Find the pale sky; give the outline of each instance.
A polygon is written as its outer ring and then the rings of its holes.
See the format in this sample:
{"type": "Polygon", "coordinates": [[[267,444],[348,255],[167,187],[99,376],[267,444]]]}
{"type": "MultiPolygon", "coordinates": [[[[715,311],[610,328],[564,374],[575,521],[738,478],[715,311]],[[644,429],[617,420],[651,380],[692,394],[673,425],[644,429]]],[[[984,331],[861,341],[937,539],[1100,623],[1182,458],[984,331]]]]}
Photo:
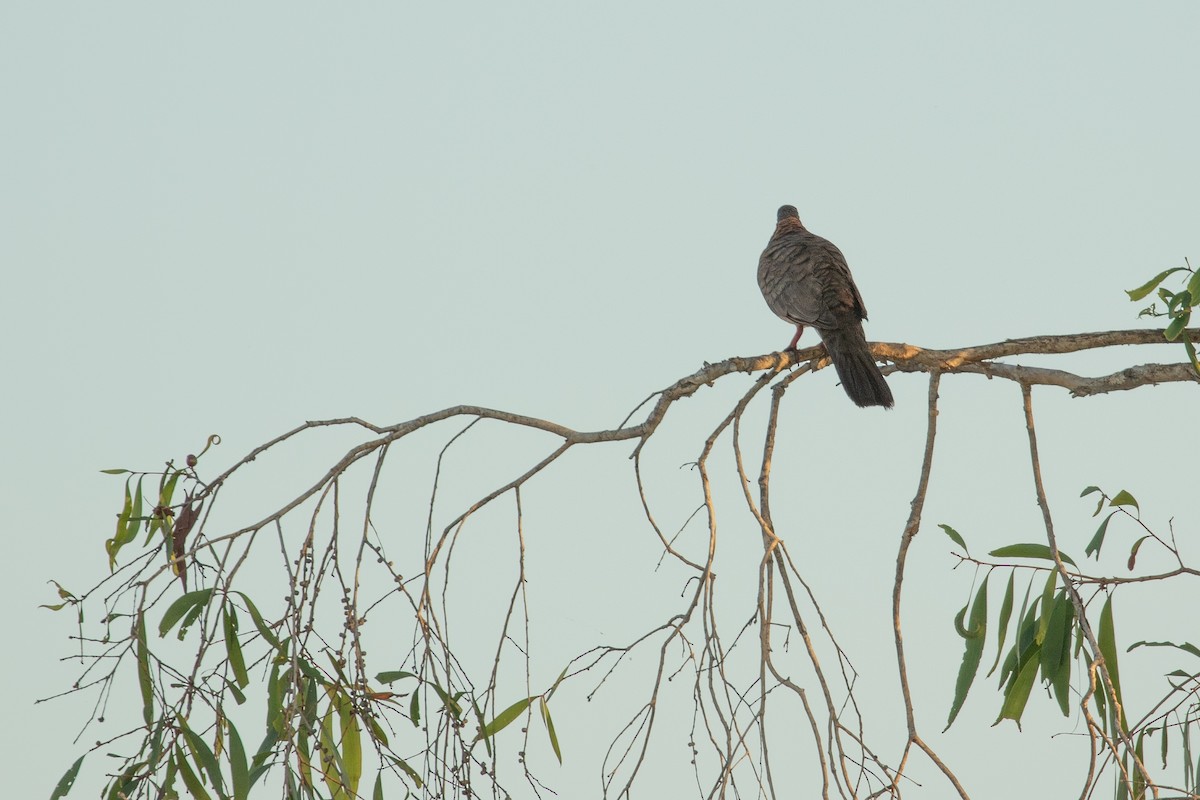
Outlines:
{"type": "MultiPolygon", "coordinates": [[[[122,481],[99,473],[105,467],[155,468],[219,433],[224,443],[205,458],[210,477],[262,442],[306,420],[355,415],[385,425],[460,403],[492,406],[584,429],[613,427],[644,397],[710,362],[782,348],[791,332],[764,306],[754,268],[784,202],[845,252],[870,312],[867,338],[935,347],[981,344],[1017,336],[1146,327],[1122,291],[1199,253],[1200,4],[1060,4],[613,4],[80,4],[9,3],[0,7],[0,94],[4,109],[0,171],[0,339],[8,377],[0,481],[10,554],[3,587],[10,655],[3,659],[5,796],[41,798],[103,728],[72,745],[94,698],[31,704],[70,686],[73,619],[35,606],[56,601],[51,577],[80,592],[102,576],[122,481]]],[[[1000,706],[994,679],[977,685],[953,730],[941,736],[962,646],[951,625],[973,584],[935,524],[953,523],[977,551],[1043,536],[1029,475],[1017,386],[974,376],[944,378],[941,438],[923,530],[910,556],[906,635],[921,729],[977,798],[1011,798],[1028,779],[1051,797],[1077,792],[1084,762],[1075,718],[1061,719],[1037,689],[1024,727],[990,726],[1000,706]]],[[[795,383],[785,403],[774,488],[778,522],[856,663],[887,760],[895,762],[903,736],[889,623],[893,560],[916,480],[925,426],[925,376],[891,375],[895,411],[857,410],[826,371],[795,383]]],[[[529,550],[547,552],[531,580],[546,641],[571,628],[593,644],[658,624],[647,597],[675,603],[683,581],[653,569],[658,556],[629,490],[628,445],[580,454],[542,490],[530,486],[529,550]]],[[[1195,386],[1171,385],[1087,400],[1035,389],[1046,477],[1063,548],[1080,556],[1095,527],[1082,487],[1129,488],[1160,527],[1169,519],[1195,559],[1195,386]]],[[[749,382],[735,377],[684,402],[655,457],[667,527],[677,527],[696,504],[694,474],[682,469],[749,382]]],[[[595,759],[621,725],[579,688],[557,711],[565,765],[540,757],[543,780],[565,797],[600,796],[595,759]]],[[[351,441],[262,470],[226,511],[241,524],[310,483],[351,441]]],[[[720,577],[735,620],[752,608],[758,542],[754,531],[720,577]]],[[[1180,349],[1160,347],[1035,362],[1094,375],[1134,363],[1180,361],[1180,349]]],[[[464,483],[485,491],[516,475],[539,450],[531,445],[511,464],[463,458],[464,483]]],[[[1155,613],[1137,639],[1195,638],[1193,613],[1155,613]]],[[[1160,602],[1147,588],[1117,596],[1119,633],[1160,602]]],[[[906,796],[947,798],[950,789],[921,761],[906,796]]],[[[104,751],[92,754],[71,798],[98,794],[104,751]]],[[[648,775],[643,796],[673,796],[670,775],[648,775]]],[[[1167,668],[1143,667],[1149,700],[1167,668]]],[[[543,667],[551,681],[563,662],[555,651],[543,667]]],[[[677,758],[687,742],[677,737],[662,743],[677,758]]],[[[525,792],[513,755],[511,787],[525,792]]]]}

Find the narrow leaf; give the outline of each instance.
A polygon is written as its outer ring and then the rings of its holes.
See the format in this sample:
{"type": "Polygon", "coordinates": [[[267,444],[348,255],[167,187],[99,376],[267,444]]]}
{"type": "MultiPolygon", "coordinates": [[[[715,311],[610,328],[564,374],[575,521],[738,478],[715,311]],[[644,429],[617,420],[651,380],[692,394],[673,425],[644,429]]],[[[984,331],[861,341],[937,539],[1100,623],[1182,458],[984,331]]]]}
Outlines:
{"type": "Polygon", "coordinates": [[[208,603],[212,593],[212,589],[204,589],[187,593],[176,599],[168,608],[159,626],[160,637],[164,637],[185,614],[197,607],[201,608],[208,603]]]}
{"type": "Polygon", "coordinates": [[[955,616],[953,622],[957,634],[964,639],[968,639],[972,638],[971,633],[965,626],[965,618],[969,610],[969,604],[963,606],[955,616]]]}
{"type": "MultiPolygon", "coordinates": [[[[1052,552],[1048,545],[1037,543],[1020,543],[1002,547],[990,552],[991,556],[1001,558],[1035,558],[1053,561],[1052,552]]],[[[1059,555],[1064,562],[1075,566],[1075,562],[1067,554],[1060,550],[1059,555]]]]}
{"type": "Polygon", "coordinates": [[[180,724],[190,751],[195,761],[207,774],[211,783],[219,795],[224,795],[224,783],[217,760],[212,751],[201,737],[196,734],[187,726],[186,721],[183,717],[179,717],[180,724]]]}
{"type": "Polygon", "coordinates": [[[513,703],[482,728],[476,739],[487,738],[493,736],[521,716],[536,697],[528,697],[513,703]]]}
{"type": "Polygon", "coordinates": [[[560,765],[562,764],[562,755],[552,718],[544,696],[539,702],[542,718],[553,750],[560,765]]]}
{"type": "Polygon", "coordinates": [[[401,679],[411,677],[418,677],[413,673],[401,670],[387,671],[376,674],[376,680],[381,683],[389,684],[401,679]]]}
{"type": "Polygon", "coordinates": [[[241,597],[258,631],[263,637],[274,649],[281,650],[281,644],[279,639],[265,622],[261,614],[255,605],[245,593],[238,591],[234,593],[241,597]]]}
{"type": "Polygon", "coordinates": [[[362,773],[361,729],[352,704],[348,696],[341,694],[338,700],[338,709],[340,726],[342,762],[346,778],[346,789],[349,797],[356,797],[362,773]]]}
{"type": "Polygon", "coordinates": [[[1190,339],[1189,335],[1185,332],[1182,338],[1187,353],[1195,371],[1200,375],[1200,358],[1198,358],[1196,349],[1190,339]]]}
{"type": "Polygon", "coordinates": [[[137,640],[137,668],[139,683],[143,704],[143,717],[147,726],[152,726],[154,719],[154,697],[153,682],[149,662],[149,652],[146,640],[146,635],[144,613],[138,612],[136,634],[137,640]]]}
{"type": "Polygon", "coordinates": [[[1112,599],[1111,594],[1106,600],[1101,613],[1098,643],[1104,660],[1104,664],[1109,674],[1120,710],[1120,718],[1118,722],[1122,730],[1128,730],[1128,725],[1124,713],[1124,705],[1120,685],[1116,641],[1112,610],[1112,599]]]}
{"type": "Polygon", "coordinates": [[[461,719],[462,713],[462,709],[460,704],[455,699],[450,697],[438,684],[431,682],[427,684],[432,687],[442,701],[444,706],[450,713],[453,718],[457,720],[461,719]]]}
{"type": "Polygon", "coordinates": [[[80,756],[74,763],[60,778],[49,800],[59,800],[67,795],[70,791],[75,781],[81,766],[87,754],[80,756]]]}
{"type": "Polygon", "coordinates": [[[961,709],[978,670],[986,640],[987,606],[988,575],[981,584],[971,608],[970,629],[973,635],[967,638],[958,674],[952,705],[944,731],[949,728],[961,709]]]}
{"type": "MultiPolygon", "coordinates": [[[[1133,795],[1136,800],[1144,800],[1146,792],[1146,784],[1145,777],[1141,770],[1137,767],[1137,763],[1132,764],[1132,771],[1133,795]]],[[[1135,746],[1136,762],[1145,763],[1144,752],[1143,748],[1145,732],[1144,731],[1138,735],[1135,746]]]]}
{"type": "Polygon", "coordinates": [[[1051,618],[1054,592],[1058,575],[1056,571],[1050,571],[1041,600],[1041,615],[1035,641],[1039,646],[1045,641],[1051,618]]]}
{"type": "Polygon", "coordinates": [[[1180,644],[1167,641],[1140,641],[1130,645],[1127,649],[1127,653],[1140,647],[1169,647],[1181,650],[1195,656],[1200,657],[1200,648],[1187,642],[1180,644]]]}
{"type": "Polygon", "coordinates": [[[950,539],[961,547],[965,552],[969,552],[962,536],[951,526],[944,524],[939,524],[939,526],[947,535],[950,539]]]}
{"type": "Polygon", "coordinates": [[[177,747],[175,753],[175,763],[189,793],[194,800],[212,800],[197,774],[192,770],[187,758],[181,749],[177,747]]]}
{"type": "Polygon", "coordinates": [[[404,759],[390,755],[385,756],[394,764],[402,769],[414,783],[417,789],[423,788],[423,782],[419,773],[408,764],[404,759]]]}
{"type": "Polygon", "coordinates": [[[248,800],[251,784],[249,773],[249,766],[244,747],[239,734],[232,721],[226,718],[229,740],[229,756],[232,786],[234,794],[234,800],[248,800]]]}
{"type": "Polygon", "coordinates": [[[344,788],[347,782],[342,764],[342,760],[333,733],[333,723],[335,711],[332,701],[320,725],[320,738],[318,750],[322,775],[326,785],[329,789],[333,800],[347,800],[348,796],[344,788]]]}
{"type": "Polygon", "coordinates": [[[1098,559],[1105,536],[1108,525],[1116,511],[1112,511],[1107,515],[1098,528],[1095,534],[1085,549],[1085,556],[1090,556],[1094,555],[1098,559]]]}
{"type": "Polygon", "coordinates": [[[1010,573],[1008,582],[998,619],[998,636],[996,656],[995,660],[986,677],[990,677],[994,673],[1000,661],[1007,635],[1007,631],[1014,602],[1014,587],[1015,571],[1010,573]]]}
{"type": "Polygon", "coordinates": [[[1127,567],[1131,572],[1135,567],[1137,554],[1144,541],[1151,537],[1147,534],[1136,540],[1131,549],[1127,562],[1127,567]]]}
{"type": "Polygon", "coordinates": [[[1050,625],[1040,656],[1043,677],[1051,686],[1060,709],[1064,716],[1069,716],[1071,656],[1071,647],[1074,630],[1075,610],[1064,588],[1056,597],[1050,625]]]}
{"type": "Polygon", "coordinates": [[[1139,301],[1147,296],[1167,277],[1171,274],[1186,269],[1183,267],[1177,267],[1162,271],[1144,284],[1133,290],[1125,290],[1131,301],[1139,301]]]}
{"type": "Polygon", "coordinates": [[[999,716],[993,726],[1005,719],[1012,719],[1020,730],[1020,720],[1029,697],[1030,692],[1038,671],[1039,659],[1035,657],[1028,660],[1014,678],[1005,691],[1005,699],[999,716]]]}
{"type": "Polygon", "coordinates": [[[226,607],[224,615],[224,626],[226,650],[230,667],[233,671],[235,680],[239,688],[245,689],[249,682],[248,674],[238,636],[238,624],[235,611],[231,605],[226,607]]]}
{"type": "Polygon", "coordinates": [[[1175,341],[1186,327],[1190,319],[1190,312],[1186,311],[1171,319],[1173,320],[1167,326],[1164,332],[1164,338],[1170,341],[1175,341]]]}

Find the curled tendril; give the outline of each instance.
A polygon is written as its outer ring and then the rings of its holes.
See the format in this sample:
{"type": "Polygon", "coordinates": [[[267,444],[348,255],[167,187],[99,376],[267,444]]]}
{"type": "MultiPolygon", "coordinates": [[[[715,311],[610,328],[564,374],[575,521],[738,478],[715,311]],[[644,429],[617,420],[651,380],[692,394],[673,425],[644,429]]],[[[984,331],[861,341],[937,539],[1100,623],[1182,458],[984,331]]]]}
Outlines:
{"type": "Polygon", "coordinates": [[[221,444],[221,437],[217,434],[211,434],[208,438],[203,450],[199,453],[197,457],[203,456],[212,446],[221,444]]]}

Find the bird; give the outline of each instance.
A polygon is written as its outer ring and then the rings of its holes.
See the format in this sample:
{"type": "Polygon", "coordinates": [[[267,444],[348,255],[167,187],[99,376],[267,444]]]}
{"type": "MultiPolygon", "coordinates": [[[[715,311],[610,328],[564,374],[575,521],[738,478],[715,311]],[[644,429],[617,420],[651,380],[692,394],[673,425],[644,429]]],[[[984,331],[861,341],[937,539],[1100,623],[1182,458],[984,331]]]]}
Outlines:
{"type": "Polygon", "coordinates": [[[806,230],[794,206],[784,205],[778,209],[776,230],[760,257],[757,274],[759,286],[770,310],[782,319],[796,326],[796,333],[785,350],[794,350],[806,325],[813,327],[819,334],[847,395],[859,407],[879,406],[892,408],[893,396],[869,349],[861,323],[867,319],[866,308],[842,252],[831,242],[806,230]]]}

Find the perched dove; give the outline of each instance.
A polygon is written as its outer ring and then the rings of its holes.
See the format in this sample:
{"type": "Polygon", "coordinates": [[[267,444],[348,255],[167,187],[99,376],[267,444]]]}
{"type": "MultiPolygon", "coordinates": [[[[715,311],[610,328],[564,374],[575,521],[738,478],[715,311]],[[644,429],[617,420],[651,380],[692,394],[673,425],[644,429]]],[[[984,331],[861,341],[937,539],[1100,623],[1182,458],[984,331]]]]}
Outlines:
{"type": "Polygon", "coordinates": [[[869,349],[861,322],[867,318],[866,309],[843,255],[835,245],[805,229],[794,206],[786,205],[778,209],[777,228],[758,262],[758,282],[767,304],[776,315],[798,328],[787,349],[794,349],[806,324],[818,331],[847,395],[860,407],[873,406],[893,407],[892,394],[869,349]]]}

